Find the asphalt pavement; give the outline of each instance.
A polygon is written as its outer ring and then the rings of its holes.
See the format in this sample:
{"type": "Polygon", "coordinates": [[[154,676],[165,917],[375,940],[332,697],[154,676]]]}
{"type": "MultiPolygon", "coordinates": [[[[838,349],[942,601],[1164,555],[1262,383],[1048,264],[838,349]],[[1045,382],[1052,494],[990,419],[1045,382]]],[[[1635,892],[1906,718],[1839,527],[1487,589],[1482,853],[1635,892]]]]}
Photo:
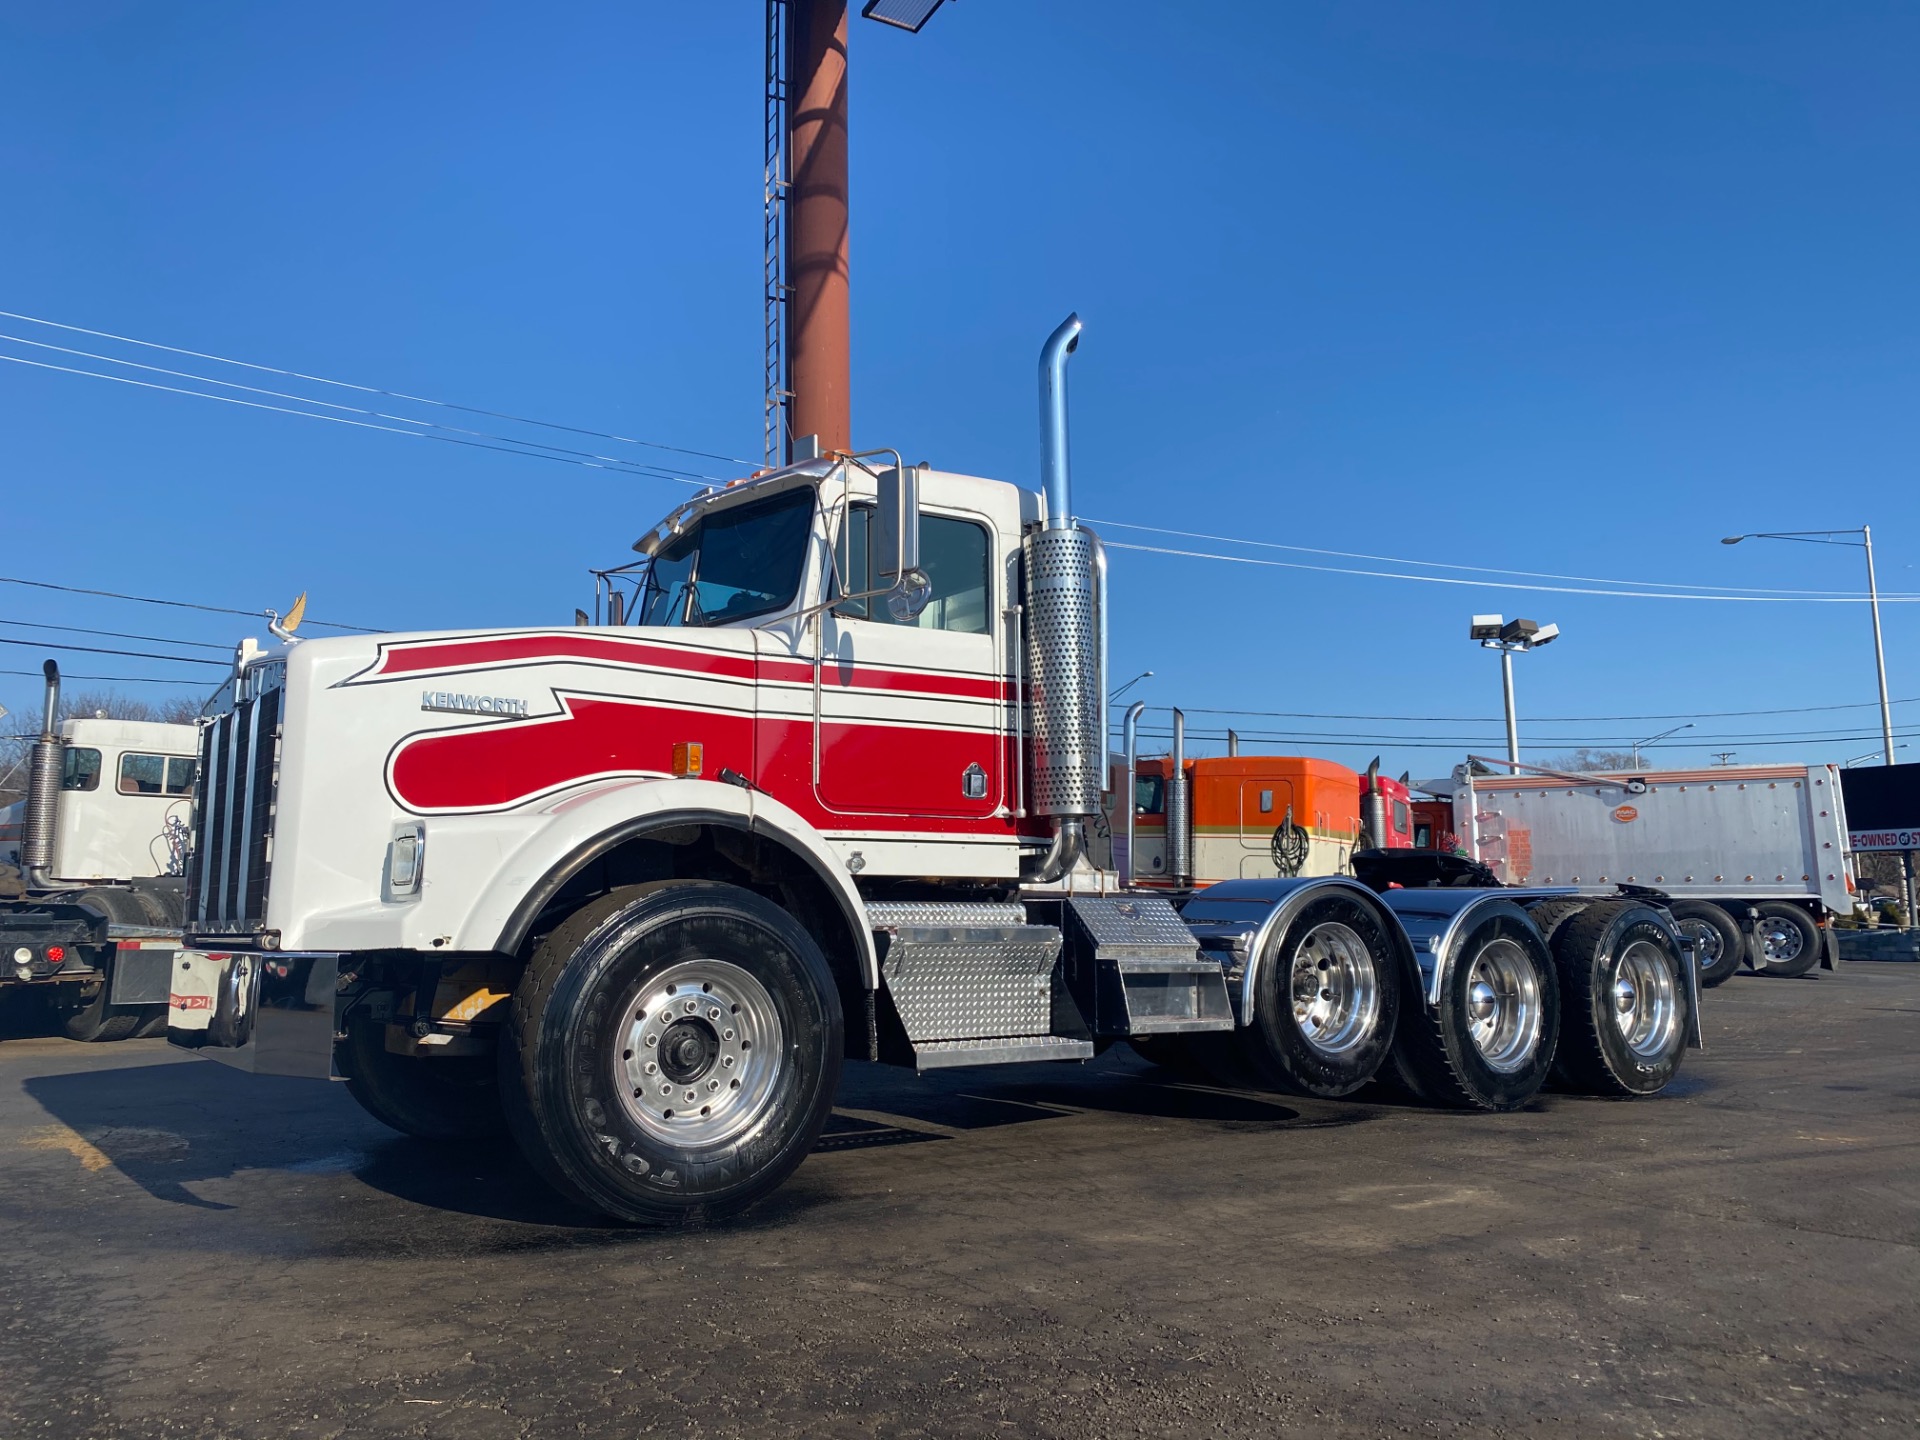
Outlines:
{"type": "Polygon", "coordinates": [[[1375,1435],[1788,1436],[1912,1433],[1920,1422],[1920,965],[1860,964],[1800,982],[1741,977],[1707,996],[1706,1045],[1662,1098],[1627,1103],[1550,1094],[1512,1116],[1438,1113],[1377,1101],[1318,1103],[1188,1085],[1118,1049],[1092,1064],[962,1072],[932,1079],[852,1065],[829,1135],[787,1187],[747,1218],[701,1232],[662,1234],[609,1227],[548,1194],[506,1145],[436,1148],[396,1136],[363,1114],[338,1084],[254,1078],[145,1040],[97,1047],[0,1028],[0,1324],[0,1437],[311,1437],[1375,1435]]]}

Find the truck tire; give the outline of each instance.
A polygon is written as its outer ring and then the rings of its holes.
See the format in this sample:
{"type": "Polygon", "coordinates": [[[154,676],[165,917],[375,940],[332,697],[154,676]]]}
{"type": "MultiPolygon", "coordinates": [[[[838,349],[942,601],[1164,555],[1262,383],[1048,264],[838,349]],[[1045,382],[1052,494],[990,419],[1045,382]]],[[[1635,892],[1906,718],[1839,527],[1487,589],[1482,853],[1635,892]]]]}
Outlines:
{"type": "Polygon", "coordinates": [[[1306,903],[1262,962],[1255,984],[1253,1022],[1233,1036],[1256,1082],[1267,1088],[1318,1098],[1338,1098],[1351,1094],[1372,1081],[1392,1047],[1401,1004],[1402,976],[1399,958],[1380,915],[1367,902],[1345,895],[1332,895],[1306,903]]]}
{"type": "Polygon", "coordinates": [[[498,1054],[501,1089],[510,1130],[533,1164],[563,1194],[606,1215],[651,1226],[695,1224],[740,1212],[783,1182],[812,1150],[832,1106],[841,1068],[844,1025],[837,987],[819,946],[791,915],[747,889],[711,881],[664,881],[624,887],[580,909],[541,943],[515,991],[498,1054]]]}
{"type": "Polygon", "coordinates": [[[1567,1088],[1592,1095],[1649,1096],[1667,1086],[1679,1068],[1688,1035],[1690,994],[1684,974],[1685,961],[1657,910],[1637,901],[1604,901],[1589,905],[1560,929],[1552,946],[1564,996],[1563,1030],[1554,1068],[1555,1078],[1567,1088]]]}
{"type": "Polygon", "coordinates": [[[1819,962],[1821,937],[1810,916],[1800,907],[1785,902],[1763,902],[1755,906],[1758,915],[1754,928],[1754,961],[1763,975],[1779,978],[1795,978],[1807,975],[1819,962]]]}
{"type": "Polygon", "coordinates": [[[62,1017],[62,1028],[68,1038],[81,1042],[103,1043],[131,1038],[156,1008],[164,1017],[165,1007],[115,1006],[108,1003],[112,977],[107,973],[99,982],[95,993],[76,1008],[70,1010],[62,1017]]]}
{"type": "Polygon", "coordinates": [[[348,1020],[346,1037],[335,1046],[336,1066],[345,1078],[348,1093],[374,1118],[403,1134],[430,1141],[456,1141],[488,1138],[501,1132],[504,1123],[492,1057],[421,1058],[390,1053],[385,1047],[385,1023],[357,1011],[348,1020]]]}
{"type": "Polygon", "coordinates": [[[1745,956],[1746,942],[1740,926],[1726,909],[1712,902],[1678,900],[1669,904],[1668,908],[1681,932],[1693,942],[1702,987],[1712,987],[1723,983],[1737,973],[1745,956]]]}
{"type": "Polygon", "coordinates": [[[1560,992],[1556,969],[1536,927],[1516,915],[1496,915],[1480,923],[1460,945],[1436,1008],[1420,1003],[1403,1007],[1394,1050],[1394,1078],[1413,1095],[1431,1105],[1501,1111],[1518,1109],[1538,1092],[1550,1072],[1560,1024],[1560,992]]]}

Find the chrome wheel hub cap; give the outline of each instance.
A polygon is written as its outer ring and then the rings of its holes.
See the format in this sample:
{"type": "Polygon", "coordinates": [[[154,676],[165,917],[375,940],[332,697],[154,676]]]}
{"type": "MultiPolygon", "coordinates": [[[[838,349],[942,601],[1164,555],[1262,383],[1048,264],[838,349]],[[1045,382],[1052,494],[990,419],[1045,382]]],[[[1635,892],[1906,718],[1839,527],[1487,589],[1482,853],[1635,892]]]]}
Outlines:
{"type": "Polygon", "coordinates": [[[1664,953],[1650,942],[1638,941],[1628,947],[1618,959],[1613,988],[1614,1021],[1629,1049],[1639,1058],[1660,1059],[1670,1050],[1680,1023],[1676,980],[1664,953]]]}
{"type": "Polygon", "coordinates": [[[1802,939],[1799,928],[1784,920],[1769,918],[1761,920],[1757,930],[1764,956],[1769,961],[1792,961],[1801,953],[1802,939]]]}
{"type": "Polygon", "coordinates": [[[1540,977],[1527,953],[1512,940],[1496,939],[1473,957],[1467,983],[1468,1034],[1485,1064],[1497,1073],[1511,1073],[1526,1067],[1538,1046],[1543,1019],[1540,977]]]}
{"type": "Polygon", "coordinates": [[[627,1114],[648,1134],[681,1145],[717,1144],[733,1138],[751,1126],[769,1106],[783,1061],[782,1026],[770,993],[751,973],[726,961],[701,959],[679,963],[651,979],[629,1004],[615,1032],[620,1048],[615,1057],[616,1081],[627,1114]]]}
{"type": "Polygon", "coordinates": [[[1324,1055],[1341,1054],[1366,1042],[1377,1024],[1380,1006],[1380,982],[1371,951],[1358,933],[1343,923],[1326,922],[1306,933],[1293,954],[1290,975],[1290,991],[1294,1022],[1310,1046],[1324,1055]]]}
{"type": "Polygon", "coordinates": [[[1678,929],[1691,941],[1699,964],[1705,969],[1721,959],[1724,949],[1722,937],[1718,929],[1700,920],[1679,921],[1678,929]]]}

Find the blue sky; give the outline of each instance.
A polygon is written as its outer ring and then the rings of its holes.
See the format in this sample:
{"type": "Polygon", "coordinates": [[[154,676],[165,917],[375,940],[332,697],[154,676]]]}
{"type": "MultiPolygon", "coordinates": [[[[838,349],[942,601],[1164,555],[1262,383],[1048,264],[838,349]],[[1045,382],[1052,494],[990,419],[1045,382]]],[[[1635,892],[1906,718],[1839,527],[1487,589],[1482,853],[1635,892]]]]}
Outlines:
{"type": "MultiPolygon", "coordinates": [[[[1037,469],[1033,360],[1045,333],[1071,308],[1088,323],[1072,376],[1078,507],[1105,520],[1452,564],[1707,586],[1858,590],[1857,550],[1715,542],[1730,531],[1874,524],[1886,590],[1920,594],[1914,473],[1920,456],[1920,13],[1905,5],[1167,4],[955,0],[916,38],[856,20],[852,41],[855,440],[955,468],[1033,484],[1037,469]]],[[[401,391],[739,456],[759,454],[761,5],[187,6],[108,2],[0,14],[0,309],[401,391]]],[[[313,616],[399,628],[561,622],[683,488],[0,363],[0,456],[8,513],[1,574],[257,609],[311,591],[313,616]]],[[[1155,670],[1128,698],[1203,708],[1483,719],[1477,722],[1243,719],[1263,748],[1432,773],[1499,742],[1497,664],[1464,637],[1475,610],[1558,621],[1565,639],[1518,664],[1523,746],[1533,759],[1583,742],[1618,745],[1676,722],[1544,720],[1857,704],[1874,699],[1868,619],[1860,605],[1693,602],[1499,590],[1116,552],[1115,678],[1155,670]]],[[[1873,740],[1760,738],[1878,730],[1871,709],[1701,721],[1661,761],[1848,759],[1873,740]]],[[[0,585],[0,617],[222,644],[257,625],[0,585]]],[[[1887,607],[1893,695],[1920,697],[1920,606],[1887,607]]],[[[182,665],[65,653],[74,673],[183,675],[182,665]]],[[[1340,566],[1354,562],[1109,531],[1110,538],[1340,566]]],[[[6,320],[4,334],[98,350],[97,342],[6,320]]],[[[33,681],[0,674],[0,705],[30,706],[33,681]]],[[[0,354],[113,369],[2,340],[0,354]]],[[[4,645],[0,669],[34,669],[43,651],[4,645]]],[[[206,362],[111,352],[206,374],[206,362]]]]}

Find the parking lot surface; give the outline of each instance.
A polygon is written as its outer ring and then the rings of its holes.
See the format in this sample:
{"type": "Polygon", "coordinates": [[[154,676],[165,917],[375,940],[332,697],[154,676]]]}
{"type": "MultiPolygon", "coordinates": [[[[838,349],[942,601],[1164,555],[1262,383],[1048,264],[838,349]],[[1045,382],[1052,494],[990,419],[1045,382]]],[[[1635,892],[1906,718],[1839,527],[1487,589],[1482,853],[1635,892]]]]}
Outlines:
{"type": "Polygon", "coordinates": [[[442,1149],[398,1137],[364,1115],[337,1084],[259,1079],[144,1041],[90,1047],[13,1030],[0,1046],[0,1437],[120,1436],[1033,1435],[1632,1435],[1760,1437],[1912,1432],[1920,1413],[1920,966],[1863,964],[1797,983],[1742,977],[1707,996],[1706,1049],[1659,1100],[1625,1103],[1550,1094],[1512,1116],[1436,1113],[1383,1102],[1317,1103],[1191,1086],[1119,1049],[1090,1065],[974,1071],[924,1081],[901,1071],[851,1065],[830,1133],[792,1182],[750,1217],[705,1232],[660,1234],[609,1227],[552,1199],[505,1145],[442,1149]]]}

